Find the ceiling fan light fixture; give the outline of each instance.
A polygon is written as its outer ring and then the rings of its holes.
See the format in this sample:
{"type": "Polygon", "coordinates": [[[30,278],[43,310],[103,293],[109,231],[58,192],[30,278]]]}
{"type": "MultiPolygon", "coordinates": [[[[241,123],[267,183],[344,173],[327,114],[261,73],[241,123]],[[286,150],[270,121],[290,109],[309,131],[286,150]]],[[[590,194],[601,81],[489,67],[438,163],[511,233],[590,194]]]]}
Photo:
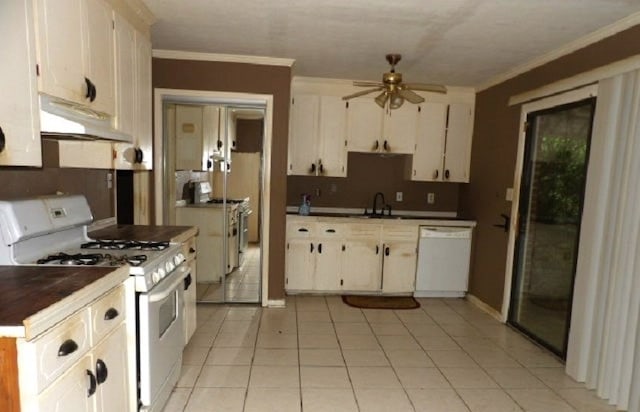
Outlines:
{"type": "Polygon", "coordinates": [[[387,101],[389,97],[387,91],[383,92],[375,98],[375,102],[382,108],[384,108],[387,101]]]}
{"type": "Polygon", "coordinates": [[[393,94],[390,100],[390,108],[391,110],[400,108],[403,104],[405,100],[402,96],[397,93],[393,93],[393,94]]]}

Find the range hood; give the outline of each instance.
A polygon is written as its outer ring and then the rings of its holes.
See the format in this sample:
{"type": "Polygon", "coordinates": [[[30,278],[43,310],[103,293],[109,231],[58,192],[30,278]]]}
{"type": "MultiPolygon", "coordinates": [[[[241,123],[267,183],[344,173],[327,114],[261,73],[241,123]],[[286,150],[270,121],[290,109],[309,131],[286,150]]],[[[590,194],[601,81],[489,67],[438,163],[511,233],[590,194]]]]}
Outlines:
{"type": "Polygon", "coordinates": [[[45,94],[40,94],[40,118],[41,134],[50,137],[65,139],[103,140],[132,143],[132,137],[113,128],[111,122],[111,117],[81,105],[52,97],[45,94]]]}

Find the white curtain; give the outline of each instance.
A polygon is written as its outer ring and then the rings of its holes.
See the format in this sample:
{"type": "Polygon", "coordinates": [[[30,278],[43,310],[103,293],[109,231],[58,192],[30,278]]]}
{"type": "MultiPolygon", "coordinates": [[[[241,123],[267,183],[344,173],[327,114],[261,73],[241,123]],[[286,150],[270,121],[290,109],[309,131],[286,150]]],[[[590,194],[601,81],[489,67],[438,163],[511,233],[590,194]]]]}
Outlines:
{"type": "Polygon", "coordinates": [[[579,249],[566,368],[567,373],[577,380],[586,382],[587,387],[596,390],[597,394],[622,410],[640,412],[640,271],[640,71],[634,71],[600,81],[591,144],[579,249]]]}

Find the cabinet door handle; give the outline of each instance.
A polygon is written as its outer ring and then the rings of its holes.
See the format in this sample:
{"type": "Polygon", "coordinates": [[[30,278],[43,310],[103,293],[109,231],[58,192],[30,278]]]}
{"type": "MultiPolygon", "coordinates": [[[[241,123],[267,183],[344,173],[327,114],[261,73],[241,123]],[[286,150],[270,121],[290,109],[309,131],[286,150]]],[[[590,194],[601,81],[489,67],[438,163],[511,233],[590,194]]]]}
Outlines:
{"type": "Polygon", "coordinates": [[[379,245],[376,245],[376,255],[380,254],[379,253],[379,245]]]}
{"type": "Polygon", "coordinates": [[[111,307],[105,312],[104,319],[105,320],[107,321],[115,319],[119,314],[119,313],[115,308],[111,307]]]}
{"type": "Polygon", "coordinates": [[[327,229],[326,232],[329,233],[334,233],[336,232],[335,229],[327,229]]]}
{"type": "Polygon", "coordinates": [[[135,158],[134,162],[140,164],[143,162],[144,154],[144,153],[141,148],[137,148],[134,150],[135,154],[135,158]]]}
{"type": "Polygon", "coordinates": [[[439,170],[436,169],[434,173],[434,177],[436,180],[439,176],[439,170]]]}
{"type": "Polygon", "coordinates": [[[320,244],[322,243],[318,244],[318,253],[321,254],[322,252],[322,244],[320,244]]]}
{"type": "Polygon", "coordinates": [[[298,232],[308,232],[308,229],[304,228],[300,228],[299,227],[298,232]]]}
{"type": "Polygon", "coordinates": [[[449,170],[447,170],[449,169],[445,170],[444,175],[445,179],[448,180],[449,180],[450,174],[449,170]]]}
{"type": "Polygon", "coordinates": [[[192,277],[190,273],[184,279],[184,290],[188,290],[189,287],[192,283],[192,277]]]}
{"type": "Polygon", "coordinates": [[[222,146],[222,142],[223,141],[219,140],[217,142],[217,149],[220,150],[222,146]]]}
{"type": "Polygon", "coordinates": [[[310,253],[313,253],[314,249],[313,243],[311,243],[310,246],[310,253]]]}
{"type": "Polygon", "coordinates": [[[98,359],[96,363],[96,376],[97,384],[101,384],[105,382],[107,380],[108,374],[108,369],[106,365],[103,360],[99,359],[98,359]]]}
{"type": "Polygon", "coordinates": [[[387,141],[385,140],[383,144],[383,147],[385,151],[389,151],[389,149],[387,141]]]}
{"type": "Polygon", "coordinates": [[[316,167],[315,163],[312,163],[310,168],[310,172],[313,173],[315,173],[316,169],[316,167]]]}
{"type": "Polygon", "coordinates": [[[97,96],[97,89],[95,85],[91,81],[91,89],[92,89],[91,93],[90,102],[96,101],[95,100],[97,96]]]}
{"type": "Polygon", "coordinates": [[[346,246],[344,245],[342,245],[342,251],[345,251],[346,250],[346,246]]]}
{"type": "Polygon", "coordinates": [[[376,140],[374,146],[373,150],[377,151],[379,148],[379,144],[378,140],[376,140]]]}
{"type": "Polygon", "coordinates": [[[319,160],[319,170],[320,174],[324,174],[324,170],[323,165],[319,160]]]}
{"type": "Polygon", "coordinates": [[[86,92],[85,97],[86,99],[90,99],[92,95],[92,89],[91,85],[92,85],[91,81],[86,77],[85,76],[86,92]]]}
{"type": "Polygon", "coordinates": [[[5,135],[1,127],[0,128],[0,153],[4,151],[6,144],[5,135]]]}
{"type": "Polygon", "coordinates": [[[58,352],[58,356],[61,357],[66,356],[74,352],[78,349],[78,345],[75,341],[71,339],[68,339],[64,342],[63,342],[59,348],[58,352]]]}
{"type": "Polygon", "coordinates": [[[210,169],[212,166],[212,162],[211,160],[207,160],[207,169],[210,169]]]}
{"type": "Polygon", "coordinates": [[[92,371],[91,371],[87,369],[86,371],[89,378],[89,388],[87,393],[87,397],[91,397],[96,391],[97,385],[96,378],[92,371]]]}
{"type": "Polygon", "coordinates": [[[192,247],[189,248],[189,253],[192,254],[196,252],[196,250],[192,247]]]}
{"type": "Polygon", "coordinates": [[[390,248],[389,247],[385,247],[385,256],[389,256],[390,252],[390,248]]]}
{"type": "Polygon", "coordinates": [[[232,147],[235,148],[236,148],[236,142],[234,139],[232,142],[232,147]]]}

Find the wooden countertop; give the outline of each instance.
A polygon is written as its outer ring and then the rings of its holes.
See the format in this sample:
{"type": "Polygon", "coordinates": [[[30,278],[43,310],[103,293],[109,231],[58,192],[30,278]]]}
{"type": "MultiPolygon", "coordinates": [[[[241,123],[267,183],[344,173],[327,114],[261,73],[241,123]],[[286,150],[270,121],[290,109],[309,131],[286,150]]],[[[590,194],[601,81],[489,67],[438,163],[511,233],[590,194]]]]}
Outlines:
{"type": "Polygon", "coordinates": [[[101,229],[89,232],[88,236],[93,239],[110,240],[128,240],[151,241],[168,241],[180,243],[197,234],[197,228],[189,226],[142,225],[125,225],[117,224],[101,229]]]}
{"type": "Polygon", "coordinates": [[[117,267],[61,266],[0,266],[0,304],[3,308],[0,312],[0,336],[32,338],[36,336],[129,278],[129,266],[117,267]]]}

